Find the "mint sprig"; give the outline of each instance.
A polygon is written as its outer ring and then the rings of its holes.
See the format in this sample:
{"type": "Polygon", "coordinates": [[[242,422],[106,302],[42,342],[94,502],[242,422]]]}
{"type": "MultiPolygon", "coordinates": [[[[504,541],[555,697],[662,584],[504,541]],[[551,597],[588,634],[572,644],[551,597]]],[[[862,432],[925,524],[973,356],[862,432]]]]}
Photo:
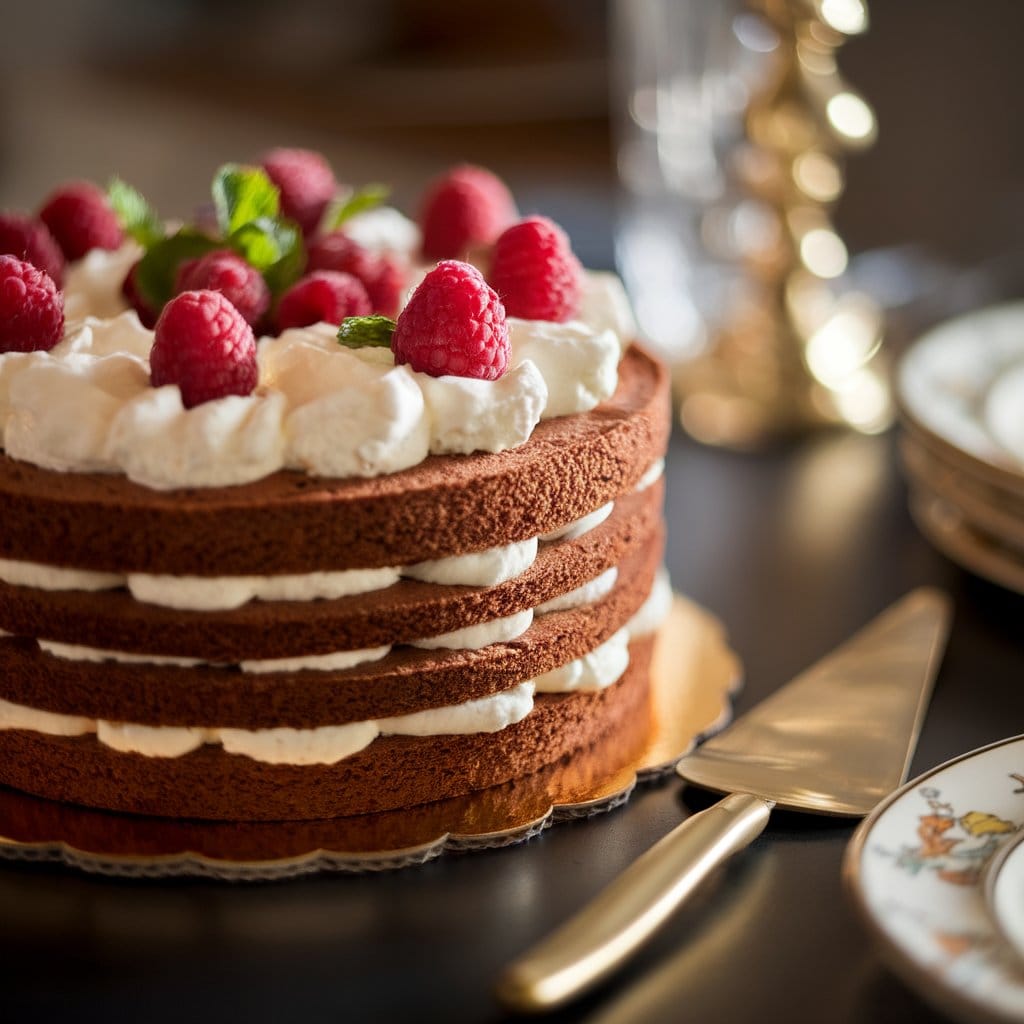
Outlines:
{"type": "Polygon", "coordinates": [[[148,249],[164,239],[166,232],[163,224],[154,210],[137,190],[116,176],[110,181],[107,191],[107,197],[123,230],[131,237],[148,249]]]}
{"type": "Polygon", "coordinates": [[[279,191],[262,169],[227,164],[217,170],[211,189],[217,225],[217,232],[209,233],[187,224],[170,237],[152,208],[136,190],[119,179],[114,179],[107,190],[110,201],[125,231],[147,249],[134,274],[134,283],[142,298],[152,309],[159,311],[174,294],[177,274],[182,263],[219,249],[231,248],[263,275],[272,293],[278,295],[296,281],[305,267],[306,255],[301,230],[296,224],[280,216],[279,191]]]}
{"type": "Polygon", "coordinates": [[[206,235],[191,227],[183,227],[173,235],[161,239],[149,248],[138,264],[134,276],[135,287],[151,309],[158,312],[174,294],[177,272],[183,262],[201,257],[207,253],[223,247],[223,243],[206,235]]]}
{"type": "Polygon", "coordinates": [[[329,212],[325,222],[325,230],[336,230],[353,217],[382,205],[390,196],[390,187],[379,183],[372,183],[354,191],[342,201],[338,207],[329,212]]]}
{"type": "Polygon", "coordinates": [[[280,209],[279,190],[262,169],[226,164],[217,171],[211,187],[219,230],[226,239],[243,226],[264,219],[272,220],[278,218],[280,209]]]}
{"type": "Polygon", "coordinates": [[[267,217],[261,217],[240,225],[227,238],[227,244],[236,251],[251,265],[262,273],[272,293],[279,294],[297,280],[305,266],[306,256],[301,230],[293,222],[267,217]]]}
{"type": "Polygon", "coordinates": [[[342,320],[337,333],[338,342],[347,348],[380,347],[389,348],[396,325],[396,321],[383,315],[351,316],[342,320]]]}

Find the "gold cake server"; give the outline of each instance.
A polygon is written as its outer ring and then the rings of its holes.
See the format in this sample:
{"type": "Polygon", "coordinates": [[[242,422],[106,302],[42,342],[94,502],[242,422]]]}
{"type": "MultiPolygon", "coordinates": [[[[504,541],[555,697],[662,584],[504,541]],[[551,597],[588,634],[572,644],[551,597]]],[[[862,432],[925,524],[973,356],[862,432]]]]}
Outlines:
{"type": "Polygon", "coordinates": [[[727,796],[712,807],[692,815],[640,857],[576,916],[510,966],[499,980],[498,998],[516,1009],[537,1012],[556,1008],[591,988],[623,964],[718,865],[751,843],[764,829],[773,806],[833,815],[863,816],[906,779],[949,627],[950,602],[942,592],[922,587],[893,605],[847,642],[773,694],[680,762],[676,771],[688,782],[727,796]]]}

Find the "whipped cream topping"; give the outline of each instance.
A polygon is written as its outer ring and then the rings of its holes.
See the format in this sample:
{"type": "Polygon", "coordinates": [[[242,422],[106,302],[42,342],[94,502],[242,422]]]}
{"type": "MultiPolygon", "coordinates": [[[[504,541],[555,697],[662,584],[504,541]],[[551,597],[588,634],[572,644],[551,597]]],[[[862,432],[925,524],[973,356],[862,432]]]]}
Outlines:
{"type": "Polygon", "coordinates": [[[479,450],[498,452],[526,443],[545,410],[548,399],[548,386],[536,364],[527,360],[515,365],[496,381],[485,381],[453,376],[433,377],[423,374],[417,375],[432,426],[430,449],[431,454],[468,454],[479,450]]]}
{"type": "Polygon", "coordinates": [[[355,215],[346,221],[344,227],[345,234],[360,245],[374,252],[397,254],[410,262],[421,247],[421,233],[418,225],[395,208],[383,205],[355,215]]]}
{"type": "Polygon", "coordinates": [[[266,763],[299,765],[332,764],[367,747],[380,735],[405,735],[424,736],[497,732],[525,718],[533,708],[534,693],[592,692],[611,686],[621,678],[629,663],[628,640],[655,631],[667,614],[673,597],[667,573],[662,568],[646,601],[626,626],[588,654],[501,693],[456,705],[375,720],[306,729],[280,728],[251,730],[197,726],[156,726],[91,719],[39,710],[0,699],[0,729],[22,729],[55,736],[76,736],[95,733],[98,741],[119,751],[154,757],[180,757],[206,743],[221,744],[228,753],[241,754],[266,763]]]}
{"type": "Polygon", "coordinates": [[[622,342],[611,329],[596,331],[579,320],[563,323],[523,320],[509,317],[508,322],[513,365],[531,360],[537,367],[547,386],[547,399],[543,411],[544,419],[588,411],[613,394],[618,383],[618,365],[622,352],[622,342]]]}
{"type": "Polygon", "coordinates": [[[576,318],[597,332],[610,331],[617,336],[624,351],[632,339],[639,336],[639,329],[624,284],[616,273],[604,271],[585,271],[580,310],[576,318]]]}
{"type": "Polygon", "coordinates": [[[92,249],[81,259],[70,264],[66,270],[64,283],[65,317],[68,322],[89,316],[104,319],[116,316],[127,308],[127,303],[122,291],[122,285],[133,264],[143,255],[143,248],[132,240],[127,240],[119,249],[112,251],[101,249],[92,249]]]}
{"type": "MultiPolygon", "coordinates": [[[[154,388],[149,383],[148,355],[153,335],[124,304],[119,285],[139,250],[131,242],[113,254],[96,250],[70,270],[66,302],[69,313],[65,339],[50,352],[0,354],[0,442],[9,455],[58,471],[119,472],[152,489],[222,486],[250,482],[287,467],[326,477],[371,477],[413,467],[429,455],[503,451],[526,442],[541,419],[589,411],[615,391],[622,352],[631,328],[620,286],[612,274],[587,276],[582,319],[562,324],[509,319],[512,355],[509,371],[495,382],[448,376],[435,378],[395,364],[390,349],[348,349],[336,343],[336,327],[322,323],[258,342],[259,386],[250,396],[230,396],[185,409],[176,385],[154,388]]],[[[382,213],[375,219],[366,214],[361,231],[379,232],[378,249],[390,233],[400,235],[393,218],[382,213]]],[[[396,250],[406,243],[392,238],[396,250]]]]}

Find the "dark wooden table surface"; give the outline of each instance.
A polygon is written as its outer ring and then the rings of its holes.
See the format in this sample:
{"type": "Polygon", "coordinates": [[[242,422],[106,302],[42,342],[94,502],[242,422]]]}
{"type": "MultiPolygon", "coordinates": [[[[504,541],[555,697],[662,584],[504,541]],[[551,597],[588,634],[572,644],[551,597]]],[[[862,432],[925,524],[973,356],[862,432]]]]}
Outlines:
{"type": "MultiPolygon", "coordinates": [[[[487,853],[444,857],[418,869],[365,877],[322,876],[275,884],[233,885],[202,881],[130,882],[91,877],[53,867],[0,865],[0,1020],[57,1021],[79,1016],[107,1022],[215,1020],[244,1021],[486,1022],[506,1019],[490,992],[500,966],[569,915],[689,811],[681,782],[669,780],[638,791],[621,811],[553,828],[525,845],[487,853]]],[[[956,606],[952,635],[914,764],[915,774],[954,755],[1021,730],[1024,599],[968,576],[931,550],[909,521],[891,439],[833,434],[759,456],[738,456],[674,439],[668,464],[669,563],[675,584],[724,619],[748,676],[736,711],[753,704],[915,585],[936,584],[951,592],[956,606]]],[[[875,1022],[941,1019],[886,969],[840,889],[840,863],[852,824],[780,813],[753,847],[732,862],[614,983],[551,1020],[592,1022],[755,1021],[875,1022]]]]}

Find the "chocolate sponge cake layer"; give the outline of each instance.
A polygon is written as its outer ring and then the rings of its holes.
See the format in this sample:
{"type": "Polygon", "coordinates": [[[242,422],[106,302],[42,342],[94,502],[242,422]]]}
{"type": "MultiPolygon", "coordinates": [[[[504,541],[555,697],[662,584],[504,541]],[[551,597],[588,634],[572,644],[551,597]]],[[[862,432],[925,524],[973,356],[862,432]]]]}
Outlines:
{"type": "Polygon", "coordinates": [[[518,576],[492,587],[466,587],[403,580],[386,589],[331,600],[303,601],[251,601],[237,609],[209,612],[185,611],[137,602],[125,589],[97,592],[44,590],[0,583],[0,628],[8,633],[120,652],[183,657],[233,665],[243,660],[285,658],[371,648],[417,640],[524,611],[578,587],[628,558],[660,530],[660,511],[663,487],[660,481],[644,491],[624,497],[606,521],[579,538],[541,546],[534,564],[518,576]]]}
{"type": "Polygon", "coordinates": [[[642,749],[651,721],[648,675],[652,638],[643,638],[630,643],[631,662],[620,681],[601,692],[538,696],[533,711],[518,723],[497,733],[430,737],[381,736],[362,751],[333,765],[295,766],[266,764],[207,745],[180,758],[154,758],[114,752],[91,737],[52,737],[25,731],[0,731],[0,782],[46,798],[123,811],[170,817],[223,820],[287,820],[325,818],[382,811],[456,796],[526,775],[615,733],[623,764],[642,749]]]}
{"type": "Polygon", "coordinates": [[[202,575],[276,574],[401,565],[484,549],[537,536],[579,518],[633,488],[651,463],[665,452],[670,422],[667,371],[636,345],[621,360],[617,392],[592,412],[542,421],[524,445],[501,453],[432,457],[405,471],[370,479],[330,480],[288,470],[245,485],[161,492],[142,487],[117,474],[57,473],[0,455],[0,503],[4,510],[4,528],[0,533],[0,557],[83,569],[202,575]]]}
{"type": "Polygon", "coordinates": [[[580,608],[540,615],[520,638],[474,650],[425,650],[401,646],[382,659],[341,671],[314,671],[256,674],[215,667],[184,668],[152,665],[68,660],[51,656],[26,639],[0,638],[0,698],[13,703],[57,713],[141,724],[227,726],[252,729],[284,726],[302,728],[375,719],[457,704],[492,694],[565,664],[592,651],[628,622],[648,596],[663,552],[659,533],[622,565],[614,589],[600,601],[580,608]]]}

